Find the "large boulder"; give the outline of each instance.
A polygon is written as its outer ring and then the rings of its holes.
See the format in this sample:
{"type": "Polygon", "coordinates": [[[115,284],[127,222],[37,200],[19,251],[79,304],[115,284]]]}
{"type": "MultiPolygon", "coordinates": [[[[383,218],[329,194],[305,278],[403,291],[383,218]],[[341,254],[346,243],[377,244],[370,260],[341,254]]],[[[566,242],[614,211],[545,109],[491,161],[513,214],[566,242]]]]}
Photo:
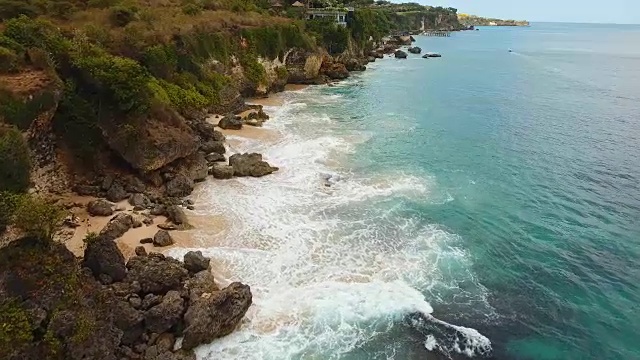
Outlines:
{"type": "Polygon", "coordinates": [[[406,59],[407,57],[407,53],[401,50],[396,50],[394,54],[395,58],[402,59],[406,59]]]}
{"type": "Polygon", "coordinates": [[[223,134],[215,129],[215,125],[208,123],[204,121],[200,121],[198,122],[194,122],[192,125],[195,131],[204,142],[213,141],[222,142],[226,139],[223,134]]]}
{"type": "Polygon", "coordinates": [[[165,213],[168,219],[172,222],[177,225],[183,225],[184,227],[188,227],[188,219],[182,208],[176,205],[171,205],[166,208],[165,213]]]}
{"type": "Polygon", "coordinates": [[[127,198],[128,194],[124,188],[118,182],[114,182],[107,192],[106,195],[107,200],[111,201],[112,202],[118,202],[123,200],[127,198]]]}
{"type": "Polygon", "coordinates": [[[134,206],[134,208],[146,208],[150,206],[151,202],[148,197],[144,194],[140,193],[134,193],[136,194],[132,194],[128,201],[130,205],[134,206]]]}
{"type": "Polygon", "coordinates": [[[172,290],[174,291],[168,291],[161,303],[151,308],[144,313],[145,328],[154,333],[162,333],[169,330],[180,322],[185,308],[184,300],[183,300],[178,291],[172,290]]]}
{"type": "Polygon", "coordinates": [[[185,285],[189,292],[189,298],[191,302],[197,301],[203,294],[208,293],[212,293],[219,290],[215,282],[214,277],[209,270],[204,270],[197,273],[192,277],[188,279],[185,285]]]}
{"type": "Polygon", "coordinates": [[[134,226],[135,221],[132,216],[132,215],[124,213],[119,213],[110,220],[105,227],[101,230],[99,234],[99,238],[109,240],[115,240],[123,235],[134,226]]]}
{"type": "Polygon", "coordinates": [[[343,62],[345,66],[348,71],[362,71],[366,70],[366,66],[361,63],[362,62],[355,58],[350,58],[343,62]]]}
{"type": "Polygon", "coordinates": [[[212,176],[217,179],[229,179],[233,177],[234,173],[234,168],[231,166],[221,163],[214,163],[209,171],[212,176]]]}
{"type": "Polygon", "coordinates": [[[188,272],[183,266],[181,262],[169,257],[164,257],[162,254],[152,253],[147,256],[135,256],[129,259],[127,263],[128,272],[127,279],[130,282],[137,281],[140,285],[143,294],[147,294],[152,293],[158,295],[162,295],[171,290],[181,290],[183,282],[188,278],[188,272]]]}
{"type": "Polygon", "coordinates": [[[91,270],[94,276],[98,278],[102,275],[107,275],[112,281],[121,281],[127,276],[124,257],[113,240],[109,239],[103,239],[99,238],[88,243],[84,253],[83,265],[91,270]]]}
{"type": "Polygon", "coordinates": [[[194,188],[194,184],[193,180],[182,174],[178,174],[166,184],[166,192],[168,196],[175,197],[183,197],[188,195],[192,192],[194,188]]]}
{"type": "Polygon", "coordinates": [[[240,118],[234,115],[227,115],[220,120],[218,124],[218,127],[228,130],[240,130],[242,127],[243,123],[240,118]]]}
{"type": "Polygon", "coordinates": [[[174,244],[174,241],[169,232],[165,230],[160,230],[154,235],[153,240],[153,245],[159,247],[164,247],[169,246],[174,244]]]}
{"type": "Polygon", "coordinates": [[[216,153],[219,154],[224,154],[226,151],[226,149],[223,142],[221,141],[215,141],[211,140],[204,142],[201,146],[201,151],[202,151],[206,154],[216,153]]]}
{"type": "Polygon", "coordinates": [[[193,273],[197,273],[208,269],[210,264],[210,258],[204,257],[201,251],[188,251],[184,256],[184,267],[188,270],[193,273]]]}
{"type": "Polygon", "coordinates": [[[414,46],[416,47],[409,47],[408,50],[410,53],[415,54],[420,54],[422,50],[420,47],[414,46]]]}
{"type": "Polygon", "coordinates": [[[206,160],[204,152],[198,152],[175,162],[175,164],[173,167],[175,173],[183,175],[194,182],[198,182],[202,181],[207,177],[208,173],[208,164],[206,160]]]}
{"type": "Polygon", "coordinates": [[[87,209],[88,213],[93,216],[111,216],[113,213],[113,204],[107,201],[100,199],[88,202],[87,209]]]}
{"type": "Polygon", "coordinates": [[[344,64],[338,62],[328,61],[322,64],[321,73],[329,77],[330,79],[339,80],[345,79],[349,77],[349,72],[344,64]]]}
{"type": "Polygon", "coordinates": [[[187,350],[192,349],[201,344],[209,343],[216,339],[229,334],[235,329],[246,313],[252,302],[252,295],[249,286],[236,282],[223,289],[223,290],[211,293],[205,293],[199,298],[191,304],[184,317],[185,325],[184,335],[182,347],[187,350]]]}
{"type": "Polygon", "coordinates": [[[262,160],[262,155],[257,153],[246,153],[244,154],[234,154],[229,159],[229,165],[233,167],[234,172],[234,176],[242,177],[246,176],[259,177],[271,174],[279,169],[270,165],[266,162],[262,160]]]}
{"type": "Polygon", "coordinates": [[[108,145],[134,168],[144,173],[152,172],[165,166],[176,160],[194,154],[198,147],[198,139],[193,130],[187,126],[185,119],[175,112],[151,110],[142,117],[137,118],[125,117],[121,119],[116,119],[106,116],[101,119],[98,124],[108,145]]]}

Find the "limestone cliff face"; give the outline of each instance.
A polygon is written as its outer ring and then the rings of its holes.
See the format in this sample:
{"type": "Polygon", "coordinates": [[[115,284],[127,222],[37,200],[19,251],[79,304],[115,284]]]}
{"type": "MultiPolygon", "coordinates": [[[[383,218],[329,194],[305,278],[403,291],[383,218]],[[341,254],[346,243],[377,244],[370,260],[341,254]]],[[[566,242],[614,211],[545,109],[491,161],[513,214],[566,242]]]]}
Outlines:
{"type": "Polygon", "coordinates": [[[56,149],[56,139],[52,130],[52,120],[56,112],[63,93],[62,83],[55,75],[39,70],[29,70],[14,74],[5,74],[0,77],[0,82],[5,93],[1,94],[4,105],[14,110],[10,112],[0,111],[0,121],[14,125],[23,132],[28,141],[32,158],[32,178],[37,191],[58,192],[69,187],[69,175],[65,165],[56,149]]]}
{"type": "Polygon", "coordinates": [[[314,51],[310,51],[299,49],[292,49],[286,56],[284,62],[288,75],[288,82],[296,84],[310,84],[315,83],[319,76],[325,54],[325,53],[319,50],[314,51]]]}

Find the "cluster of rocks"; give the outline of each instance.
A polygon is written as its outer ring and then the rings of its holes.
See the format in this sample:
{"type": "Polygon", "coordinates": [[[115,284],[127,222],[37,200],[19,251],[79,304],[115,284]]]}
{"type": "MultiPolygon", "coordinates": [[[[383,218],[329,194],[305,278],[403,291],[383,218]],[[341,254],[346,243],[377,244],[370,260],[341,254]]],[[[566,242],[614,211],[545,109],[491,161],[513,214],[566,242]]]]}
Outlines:
{"type": "Polygon", "coordinates": [[[210,171],[214,178],[221,179],[228,179],[234,176],[239,177],[261,177],[273,173],[279,169],[276,167],[272,166],[262,159],[262,155],[257,153],[246,153],[242,154],[235,154],[229,157],[228,165],[223,163],[214,163],[210,171]]]}
{"type": "Polygon", "coordinates": [[[234,282],[222,290],[218,288],[210,271],[210,259],[203,256],[200,251],[187,253],[182,262],[158,253],[147,254],[143,248],[138,248],[135,255],[125,263],[124,257],[112,240],[100,238],[88,244],[85,253],[83,265],[118,299],[113,309],[117,327],[123,332],[118,350],[125,359],[164,360],[177,360],[196,359],[191,350],[201,344],[208,343],[233,331],[244,316],[252,302],[252,296],[249,286],[234,282]],[[176,340],[183,336],[181,349],[174,351],[176,340]]]}

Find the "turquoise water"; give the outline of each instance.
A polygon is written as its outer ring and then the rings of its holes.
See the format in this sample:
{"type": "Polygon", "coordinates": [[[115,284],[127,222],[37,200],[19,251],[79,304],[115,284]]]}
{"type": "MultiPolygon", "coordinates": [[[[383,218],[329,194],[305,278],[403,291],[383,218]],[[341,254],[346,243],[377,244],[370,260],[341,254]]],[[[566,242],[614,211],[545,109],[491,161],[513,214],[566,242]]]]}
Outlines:
{"type": "Polygon", "coordinates": [[[230,152],[258,151],[282,169],[270,177],[207,183],[198,195],[199,212],[226,214],[234,226],[224,235],[201,229],[203,250],[224,268],[222,275],[251,284],[255,303],[239,331],[198,351],[199,359],[404,359],[484,357],[502,359],[640,359],[640,184],[640,26],[535,24],[528,28],[484,28],[475,32],[454,33],[450,38],[417,37],[417,46],[444,54],[442,58],[426,60],[412,54],[406,61],[387,58],[370,65],[369,70],[342,83],[284,94],[285,106],[268,109],[273,118],[265,126],[281,133],[281,139],[268,143],[232,137],[230,152]]]}
{"type": "Polygon", "coordinates": [[[382,64],[355,87],[338,90],[359,104],[349,112],[361,118],[363,128],[376,133],[369,142],[359,147],[353,161],[361,172],[376,172],[386,168],[435,178],[437,197],[450,196],[454,199],[443,204],[411,199],[402,205],[410,213],[416,213],[427,222],[438,224],[460,237],[461,246],[471,254],[473,273],[489,293],[488,300],[496,318],[486,319],[482,306],[478,310],[473,303],[456,305],[455,292],[431,304],[440,316],[478,329],[491,339],[496,357],[526,359],[640,359],[640,222],[640,46],[640,27],[542,24],[527,28],[485,28],[477,32],[455,34],[453,38],[418,38],[417,44],[426,50],[442,52],[444,58],[424,61],[411,59],[403,63],[382,64]],[[382,116],[394,118],[397,128],[390,130],[376,126],[382,116]]]}

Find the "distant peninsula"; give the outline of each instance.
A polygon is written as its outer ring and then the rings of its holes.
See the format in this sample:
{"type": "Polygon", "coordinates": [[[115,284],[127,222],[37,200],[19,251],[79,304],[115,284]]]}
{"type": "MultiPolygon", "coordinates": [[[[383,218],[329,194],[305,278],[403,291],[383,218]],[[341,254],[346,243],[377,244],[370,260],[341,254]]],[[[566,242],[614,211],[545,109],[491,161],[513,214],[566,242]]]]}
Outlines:
{"type": "Polygon", "coordinates": [[[529,22],[525,20],[507,20],[492,18],[486,18],[473,15],[463,14],[458,14],[458,19],[460,23],[466,26],[530,26],[529,22]]]}

